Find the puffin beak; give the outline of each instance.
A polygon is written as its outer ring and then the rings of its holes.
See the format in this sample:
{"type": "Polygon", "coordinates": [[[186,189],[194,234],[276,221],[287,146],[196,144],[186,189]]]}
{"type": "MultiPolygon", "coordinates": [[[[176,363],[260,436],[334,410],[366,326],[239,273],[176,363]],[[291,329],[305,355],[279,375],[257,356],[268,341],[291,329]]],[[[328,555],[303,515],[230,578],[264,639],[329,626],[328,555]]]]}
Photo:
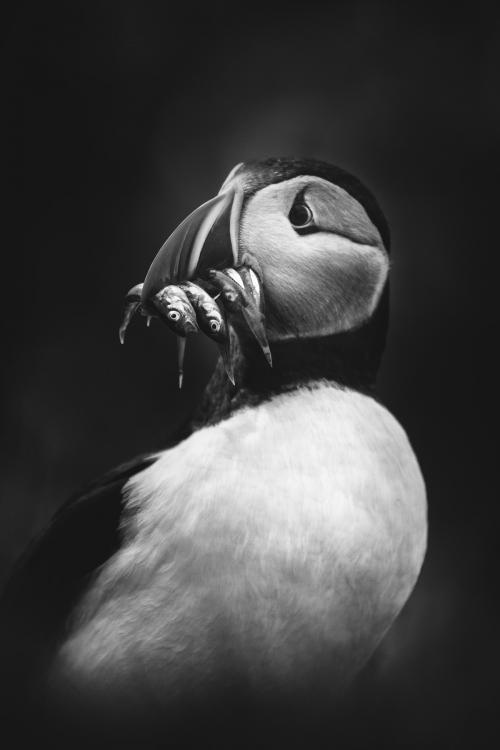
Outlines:
{"type": "MultiPolygon", "coordinates": [[[[249,273],[249,294],[240,275],[235,270],[237,281],[231,274],[240,261],[238,244],[240,220],[244,197],[242,185],[235,176],[241,164],[234,168],[224,183],[219,194],[196,209],[174,230],[157,253],[147,273],[143,284],[135,285],[127,295],[123,319],[119,332],[120,340],[123,344],[126,329],[133,315],[138,310],[149,319],[158,315],[178,334],[178,357],[179,387],[182,387],[185,337],[194,328],[198,330],[195,322],[187,319],[188,297],[182,305],[187,290],[192,296],[192,288],[198,287],[198,295],[205,294],[213,305],[219,294],[224,294],[225,305],[228,311],[241,315],[260,345],[271,366],[271,357],[259,305],[260,290],[254,274],[244,268],[240,269],[242,274],[249,273]],[[219,293],[212,299],[202,283],[204,274],[209,288],[214,287],[219,293]],[[185,284],[195,278],[199,279],[198,285],[185,284]],[[218,279],[218,284],[209,283],[215,273],[218,279]]],[[[217,337],[212,330],[205,332],[217,342],[229,379],[235,385],[228,330],[225,326],[225,335],[217,337]]],[[[198,308],[196,313],[206,323],[206,309],[203,315],[198,308]]]]}
{"type": "Polygon", "coordinates": [[[236,266],[238,258],[238,234],[239,222],[243,200],[243,191],[233,185],[223,186],[223,191],[193,211],[174,231],[168,238],[158,252],[151,265],[145,279],[141,296],[142,304],[147,305],[148,300],[167,285],[181,283],[201,275],[208,269],[219,269],[236,266]]]}

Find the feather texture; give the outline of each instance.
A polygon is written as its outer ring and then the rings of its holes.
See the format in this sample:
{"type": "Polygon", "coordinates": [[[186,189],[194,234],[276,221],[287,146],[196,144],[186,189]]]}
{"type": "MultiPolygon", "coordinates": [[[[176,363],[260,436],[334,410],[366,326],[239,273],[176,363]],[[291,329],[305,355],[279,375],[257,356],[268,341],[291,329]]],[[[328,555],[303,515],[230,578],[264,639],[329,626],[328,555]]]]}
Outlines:
{"type": "Polygon", "coordinates": [[[239,682],[249,689],[289,690],[321,685],[334,690],[352,676],[367,659],[407,599],[418,576],[426,545],[426,494],[420,471],[404,431],[390,414],[370,397],[324,382],[276,397],[254,408],[244,409],[219,424],[201,429],[161,455],[153,465],[131,479],[125,489],[129,514],[122,547],[107,563],[79,607],[72,633],[62,647],[54,674],[56,679],[88,685],[93,695],[114,689],[133,704],[147,694],[166,708],[175,695],[203,693],[224,682],[239,682]]]}

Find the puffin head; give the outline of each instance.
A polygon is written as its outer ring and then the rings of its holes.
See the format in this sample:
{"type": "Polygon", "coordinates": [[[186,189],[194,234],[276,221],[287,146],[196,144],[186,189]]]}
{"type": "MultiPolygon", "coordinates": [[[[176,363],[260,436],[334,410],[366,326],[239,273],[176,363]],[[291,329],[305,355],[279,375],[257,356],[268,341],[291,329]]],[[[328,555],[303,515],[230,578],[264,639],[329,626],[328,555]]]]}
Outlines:
{"type": "Polygon", "coordinates": [[[211,268],[224,269],[247,265],[256,270],[264,297],[265,324],[275,368],[289,369],[294,357],[302,359],[305,367],[318,369],[318,376],[330,377],[329,368],[345,370],[347,381],[353,372],[363,386],[373,382],[384,345],[388,313],[389,232],[386,221],[374,197],[358,179],[338,167],[313,159],[271,158],[238,164],[230,172],[217,195],[190,214],[165,242],[150,267],[142,289],[143,304],[167,284],[175,284],[203,277],[211,268]]]}
{"type": "Polygon", "coordinates": [[[376,224],[381,215],[373,198],[359,182],[339,169],[319,161],[271,159],[240,166],[233,179],[240,179],[244,186],[245,198],[240,224],[240,252],[256,258],[260,265],[266,301],[266,320],[270,341],[298,338],[321,337],[357,329],[373,315],[387,279],[389,265],[387,248],[388,238],[385,222],[380,221],[386,242],[376,224]]]}

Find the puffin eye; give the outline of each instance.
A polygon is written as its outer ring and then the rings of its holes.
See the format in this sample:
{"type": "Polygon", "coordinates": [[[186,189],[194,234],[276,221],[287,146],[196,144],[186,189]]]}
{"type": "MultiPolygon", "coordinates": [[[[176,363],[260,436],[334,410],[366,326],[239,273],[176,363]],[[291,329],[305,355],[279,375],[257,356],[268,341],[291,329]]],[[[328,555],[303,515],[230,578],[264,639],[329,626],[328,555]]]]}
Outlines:
{"type": "Polygon", "coordinates": [[[216,333],[219,332],[220,328],[220,322],[216,321],[217,320],[214,320],[210,321],[210,328],[212,331],[216,333]]]}
{"type": "Polygon", "coordinates": [[[169,319],[173,321],[178,321],[180,318],[180,313],[176,310],[170,310],[168,314],[169,319]]]}
{"type": "Polygon", "coordinates": [[[288,217],[290,222],[294,228],[300,228],[305,227],[312,223],[313,218],[312,211],[306,203],[302,202],[295,202],[290,211],[288,217]]]}

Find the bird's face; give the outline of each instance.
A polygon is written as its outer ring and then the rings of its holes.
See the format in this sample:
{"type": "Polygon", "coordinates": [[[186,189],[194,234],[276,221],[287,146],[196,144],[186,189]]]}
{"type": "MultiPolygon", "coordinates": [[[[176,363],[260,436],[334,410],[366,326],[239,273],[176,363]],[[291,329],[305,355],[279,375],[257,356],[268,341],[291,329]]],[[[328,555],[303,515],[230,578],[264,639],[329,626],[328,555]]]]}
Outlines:
{"type": "Polygon", "coordinates": [[[389,259],[378,226],[385,226],[383,218],[366,189],[346,172],[320,162],[274,159],[269,161],[237,165],[227,177],[218,195],[193,211],[171,234],[155,257],[143,283],[131,289],[127,296],[120,341],[136,309],[149,317],[159,317],[181,337],[199,328],[219,344],[230,380],[232,373],[229,351],[229,322],[243,334],[239,322],[243,320],[258,342],[268,362],[272,360],[268,342],[292,339],[314,339],[357,329],[373,317],[388,275],[389,259]],[[209,327],[215,323],[206,317],[209,309],[222,319],[224,334],[209,327]],[[181,300],[185,303],[181,310],[171,308],[181,300]],[[370,215],[378,216],[376,227],[370,215]]]}
{"type": "Polygon", "coordinates": [[[259,269],[266,305],[266,326],[270,340],[327,335],[352,329],[369,319],[377,304],[388,273],[388,256],[379,232],[360,203],[342,188],[320,177],[304,175],[266,185],[255,191],[251,189],[253,174],[238,164],[227,177],[218,195],[190,214],[172,234],[158,253],[146,277],[142,293],[143,303],[165,285],[196,278],[209,268],[233,267],[250,260],[259,269]]]}
{"type": "Polygon", "coordinates": [[[358,326],[369,318],[375,309],[388,273],[388,257],[379,232],[360,203],[341,188],[322,178],[307,176],[301,176],[264,187],[251,196],[244,205],[240,223],[239,246],[241,254],[255,258],[261,270],[266,303],[266,320],[270,340],[325,335],[349,330],[358,326]]]}

